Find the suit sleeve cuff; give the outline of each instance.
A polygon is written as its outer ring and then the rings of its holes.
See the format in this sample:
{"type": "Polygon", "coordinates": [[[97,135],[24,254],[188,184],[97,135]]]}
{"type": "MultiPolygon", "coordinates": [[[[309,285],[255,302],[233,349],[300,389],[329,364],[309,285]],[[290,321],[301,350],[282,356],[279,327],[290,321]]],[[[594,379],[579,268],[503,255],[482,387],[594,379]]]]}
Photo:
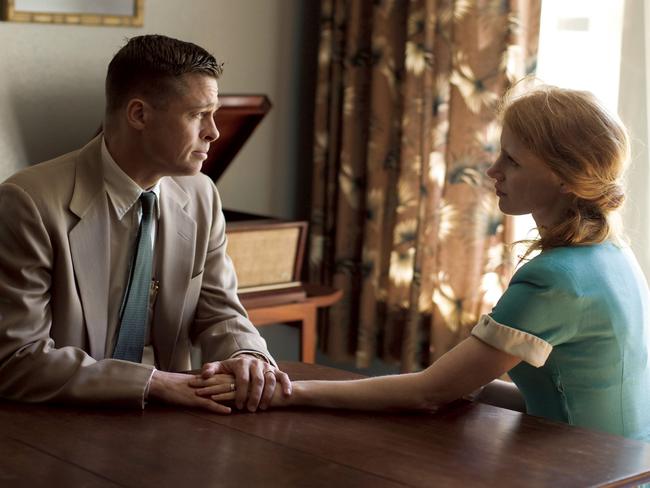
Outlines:
{"type": "Polygon", "coordinates": [[[471,332],[472,335],[487,344],[497,349],[517,357],[533,366],[538,368],[544,365],[553,348],[551,344],[538,337],[523,331],[496,322],[493,318],[488,315],[483,315],[471,332]]]}
{"type": "Polygon", "coordinates": [[[234,358],[238,356],[243,354],[250,355],[262,360],[275,367],[277,367],[277,365],[273,358],[267,356],[263,354],[258,351],[252,350],[243,349],[235,352],[229,358],[234,358]]]}

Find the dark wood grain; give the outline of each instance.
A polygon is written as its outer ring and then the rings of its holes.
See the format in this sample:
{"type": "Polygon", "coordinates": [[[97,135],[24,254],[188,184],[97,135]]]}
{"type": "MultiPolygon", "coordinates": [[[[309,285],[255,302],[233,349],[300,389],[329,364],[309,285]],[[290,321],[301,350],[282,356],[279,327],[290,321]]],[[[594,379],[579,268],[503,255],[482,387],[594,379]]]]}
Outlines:
{"type": "Polygon", "coordinates": [[[568,427],[490,406],[458,403],[454,408],[435,415],[386,415],[348,412],[296,410],[257,415],[241,414],[225,418],[205,417],[210,421],[267,439],[277,439],[281,434],[282,444],[345,465],[366,471],[413,486],[431,486],[433,482],[475,486],[591,486],[617,482],[636,475],[650,470],[650,446],[616,437],[568,427]],[[272,419],[265,423],[256,417],[265,415],[272,419]]]}
{"type": "MultiPolygon", "coordinates": [[[[4,404],[0,410],[0,422],[4,434],[19,439],[22,444],[38,446],[38,455],[62,460],[96,474],[97,478],[109,480],[120,486],[156,487],[163,486],[305,486],[330,487],[344,480],[343,486],[399,486],[389,480],[320,458],[235,429],[216,425],[199,417],[162,406],[152,406],[144,413],[121,411],[94,411],[77,409],[4,404]]],[[[47,486],[77,486],[77,472],[64,472],[57,478],[60,483],[47,483],[47,486]]],[[[13,469],[28,473],[31,467],[8,460],[13,469]]]]}
{"type": "MultiPolygon", "coordinates": [[[[434,486],[627,486],[650,479],[650,445],[615,436],[584,430],[486,405],[459,402],[436,414],[380,414],[310,409],[278,410],[254,414],[238,413],[226,417],[198,411],[151,405],[144,411],[103,410],[31,405],[0,402],[0,486],[271,486],[359,487],[434,486]]],[[[351,379],[357,375],[314,365],[282,364],[294,379],[351,379]]]]}
{"type": "Polygon", "coordinates": [[[16,488],[24,487],[28,488],[44,486],[63,486],[97,488],[114,487],[118,485],[82,467],[60,459],[45,452],[37,445],[31,445],[21,440],[6,437],[6,433],[3,428],[3,433],[0,439],[0,486],[16,488]]]}

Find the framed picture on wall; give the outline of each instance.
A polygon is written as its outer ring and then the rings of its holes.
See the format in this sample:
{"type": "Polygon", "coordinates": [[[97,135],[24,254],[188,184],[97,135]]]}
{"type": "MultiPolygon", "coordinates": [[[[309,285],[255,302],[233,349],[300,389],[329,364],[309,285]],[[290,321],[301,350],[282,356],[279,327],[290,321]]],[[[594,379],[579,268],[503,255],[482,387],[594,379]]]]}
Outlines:
{"type": "Polygon", "coordinates": [[[139,27],[143,25],[143,8],[144,0],[0,0],[2,8],[2,20],[22,22],[34,22],[114,26],[128,26],[139,27]]]}

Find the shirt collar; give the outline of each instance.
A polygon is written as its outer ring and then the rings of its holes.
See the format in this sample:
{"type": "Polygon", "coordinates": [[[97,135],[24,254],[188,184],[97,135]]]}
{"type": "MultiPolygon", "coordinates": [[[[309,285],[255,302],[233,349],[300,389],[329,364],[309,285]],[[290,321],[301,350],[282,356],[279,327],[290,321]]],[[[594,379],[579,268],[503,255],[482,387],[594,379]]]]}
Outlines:
{"type": "MultiPolygon", "coordinates": [[[[160,179],[150,190],[144,190],[127,175],[119,166],[115,161],[108,150],[104,137],[102,135],[101,152],[101,156],[106,190],[112,205],[119,220],[122,220],[124,216],[139,199],[141,194],[145,191],[153,191],[156,196],[156,202],[160,197],[160,179]]],[[[156,218],[159,218],[159,206],[155,204],[156,218]]]]}

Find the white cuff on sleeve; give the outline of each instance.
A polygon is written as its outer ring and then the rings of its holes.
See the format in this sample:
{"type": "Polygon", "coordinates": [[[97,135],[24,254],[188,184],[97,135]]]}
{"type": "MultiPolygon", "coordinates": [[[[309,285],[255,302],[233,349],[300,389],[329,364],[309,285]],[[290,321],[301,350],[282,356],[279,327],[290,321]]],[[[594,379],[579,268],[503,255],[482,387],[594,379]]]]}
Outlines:
{"type": "Polygon", "coordinates": [[[156,372],[156,368],[155,367],[151,369],[151,373],[147,382],[145,388],[143,392],[142,403],[142,409],[144,409],[147,403],[148,399],[149,391],[154,373],[156,372]]]}
{"type": "Polygon", "coordinates": [[[497,349],[520,358],[524,361],[535,367],[540,367],[544,365],[553,348],[551,344],[538,337],[528,333],[499,323],[487,315],[483,315],[479,321],[472,330],[471,334],[487,344],[497,349]]]}

